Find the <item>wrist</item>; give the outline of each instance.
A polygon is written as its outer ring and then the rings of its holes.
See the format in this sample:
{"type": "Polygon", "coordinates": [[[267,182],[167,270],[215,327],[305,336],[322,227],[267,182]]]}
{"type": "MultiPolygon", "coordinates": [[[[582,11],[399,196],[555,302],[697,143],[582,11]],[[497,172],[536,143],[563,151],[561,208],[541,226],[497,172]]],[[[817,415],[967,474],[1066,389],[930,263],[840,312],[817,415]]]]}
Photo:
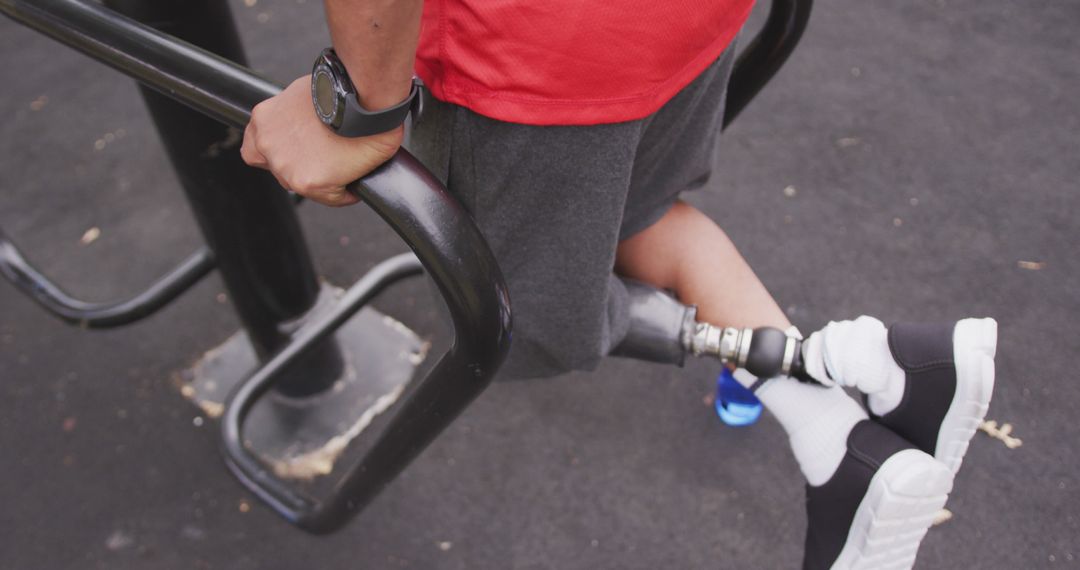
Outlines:
{"type": "Polygon", "coordinates": [[[404,144],[405,125],[403,124],[387,132],[376,135],[380,140],[379,142],[388,150],[391,155],[397,152],[397,150],[404,144]]]}
{"type": "Polygon", "coordinates": [[[331,47],[321,52],[314,64],[312,74],[312,97],[317,115],[324,124],[337,134],[346,137],[360,137],[381,134],[397,128],[404,123],[410,112],[420,113],[420,83],[410,77],[410,81],[385,81],[359,82],[350,77],[343,63],[331,47]]]}
{"type": "Polygon", "coordinates": [[[370,112],[378,112],[395,106],[406,100],[410,96],[413,84],[411,77],[404,81],[384,82],[374,83],[370,85],[356,85],[356,94],[357,100],[361,107],[370,112]]]}

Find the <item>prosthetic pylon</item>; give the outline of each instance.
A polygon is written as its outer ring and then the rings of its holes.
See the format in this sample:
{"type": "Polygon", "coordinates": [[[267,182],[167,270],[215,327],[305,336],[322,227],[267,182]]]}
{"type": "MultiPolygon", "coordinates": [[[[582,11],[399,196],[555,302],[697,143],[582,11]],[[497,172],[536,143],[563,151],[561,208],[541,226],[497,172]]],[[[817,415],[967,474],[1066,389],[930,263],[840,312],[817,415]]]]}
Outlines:
{"type": "Polygon", "coordinates": [[[611,354],[649,361],[682,365],[687,353],[701,357],[714,357],[726,364],[745,369],[760,380],[780,375],[790,376],[805,382],[819,383],[807,374],[803,363],[802,339],[773,327],[746,328],[720,327],[696,320],[696,307],[683,304],[667,293],[643,283],[623,279],[630,297],[630,325],[626,335],[611,354]]]}

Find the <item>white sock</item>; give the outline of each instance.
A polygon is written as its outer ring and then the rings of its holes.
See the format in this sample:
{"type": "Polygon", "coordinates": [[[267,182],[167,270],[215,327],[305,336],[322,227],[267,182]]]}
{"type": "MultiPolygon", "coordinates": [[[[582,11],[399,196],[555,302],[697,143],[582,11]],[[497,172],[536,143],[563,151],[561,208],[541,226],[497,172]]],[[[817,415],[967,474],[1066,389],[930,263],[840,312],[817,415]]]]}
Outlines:
{"type": "Polygon", "coordinates": [[[894,409],[899,404],[904,392],[906,374],[895,362],[888,346],[887,330],[881,321],[869,316],[861,316],[853,321],[831,322],[820,331],[813,333],[807,341],[804,350],[804,359],[808,374],[817,379],[830,380],[842,386],[853,387],[866,394],[870,410],[877,415],[883,415],[894,409]]]}
{"type": "MultiPolygon", "coordinates": [[[[776,418],[788,435],[793,452],[803,474],[811,485],[818,486],[830,480],[846,453],[847,438],[855,424],[868,417],[863,409],[839,387],[823,387],[803,383],[788,377],[778,377],[765,381],[754,393],[776,418]]],[[[739,368],[734,375],[736,380],[749,388],[757,381],[750,373],[739,368]]],[[[802,338],[797,329],[791,327],[786,334],[802,338]]]]}
{"type": "Polygon", "coordinates": [[[817,486],[829,481],[847,452],[846,442],[852,428],[860,421],[868,418],[865,411],[839,387],[824,387],[800,382],[789,377],[777,377],[767,381],[756,391],[756,395],[775,417],[788,435],[793,452],[803,474],[811,485],[817,486]]]}

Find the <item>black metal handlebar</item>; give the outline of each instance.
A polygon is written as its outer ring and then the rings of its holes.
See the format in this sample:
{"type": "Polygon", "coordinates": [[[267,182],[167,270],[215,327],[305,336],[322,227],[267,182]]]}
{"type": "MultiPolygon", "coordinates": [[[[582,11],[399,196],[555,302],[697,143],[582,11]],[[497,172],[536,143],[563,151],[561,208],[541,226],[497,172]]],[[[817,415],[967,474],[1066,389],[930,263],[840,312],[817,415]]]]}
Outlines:
{"type": "Polygon", "coordinates": [[[807,26],[812,8],[813,0],[773,0],[764,26],[742,51],[736,60],[729,83],[723,125],[725,130],[777,72],[794,50],[807,26]]]}
{"type": "Polygon", "coordinates": [[[244,447],[241,431],[242,422],[257,398],[272,387],[275,376],[306,349],[315,345],[389,283],[419,269],[411,255],[400,256],[386,260],[353,286],[329,315],[298,334],[293,343],[264,365],[230,397],[222,423],[223,440],[230,468],[252,491],[288,520],[313,533],[333,532],[361,509],[429,443],[486,387],[504,358],[510,339],[509,299],[494,258],[466,212],[413,156],[404,153],[349,188],[366,202],[410,245],[438,288],[448,308],[454,328],[454,342],[425,378],[412,386],[399,410],[367,454],[336,484],[329,498],[316,500],[299,493],[280,481],[244,447]],[[491,281],[492,276],[500,276],[495,287],[474,287],[477,282],[491,281]]]}

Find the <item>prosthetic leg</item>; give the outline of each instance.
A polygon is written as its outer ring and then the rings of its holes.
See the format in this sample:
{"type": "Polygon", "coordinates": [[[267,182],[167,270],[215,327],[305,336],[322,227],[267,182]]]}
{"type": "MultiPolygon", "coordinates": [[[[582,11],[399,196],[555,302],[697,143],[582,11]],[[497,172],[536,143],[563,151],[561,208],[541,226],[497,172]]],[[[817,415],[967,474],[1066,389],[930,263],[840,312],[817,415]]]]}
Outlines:
{"type": "Polygon", "coordinates": [[[612,351],[612,355],[682,366],[688,353],[700,357],[715,357],[725,364],[745,369],[760,380],[780,375],[790,376],[804,382],[821,384],[806,373],[802,350],[802,340],[773,327],[746,328],[720,327],[696,320],[697,307],[682,304],[669,294],[641,282],[623,279],[630,297],[630,326],[625,337],[612,351]]]}

